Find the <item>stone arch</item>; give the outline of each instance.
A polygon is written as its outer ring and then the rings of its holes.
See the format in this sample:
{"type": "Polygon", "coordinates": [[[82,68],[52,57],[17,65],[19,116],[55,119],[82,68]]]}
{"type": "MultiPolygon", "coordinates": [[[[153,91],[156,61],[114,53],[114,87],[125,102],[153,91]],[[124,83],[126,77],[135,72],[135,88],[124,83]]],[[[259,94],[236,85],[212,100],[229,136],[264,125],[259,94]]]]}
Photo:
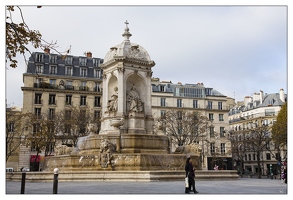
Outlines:
{"type": "Polygon", "coordinates": [[[108,80],[107,88],[108,92],[107,96],[107,100],[111,99],[111,96],[114,92],[114,88],[117,87],[118,87],[118,80],[116,76],[112,74],[110,78],[108,80]]]}
{"type": "Polygon", "coordinates": [[[125,80],[126,86],[126,97],[128,92],[128,90],[129,92],[133,85],[135,85],[137,93],[138,93],[142,102],[144,102],[148,99],[147,98],[145,90],[146,88],[146,83],[143,77],[138,73],[130,73],[126,78],[126,82],[125,80]]]}

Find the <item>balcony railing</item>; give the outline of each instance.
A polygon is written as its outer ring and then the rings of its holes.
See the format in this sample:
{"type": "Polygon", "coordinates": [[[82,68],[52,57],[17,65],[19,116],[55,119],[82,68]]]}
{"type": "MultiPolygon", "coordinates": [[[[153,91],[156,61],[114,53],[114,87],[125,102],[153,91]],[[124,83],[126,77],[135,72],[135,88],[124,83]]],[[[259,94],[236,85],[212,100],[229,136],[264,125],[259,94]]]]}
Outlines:
{"type": "Polygon", "coordinates": [[[88,91],[90,89],[86,86],[80,86],[79,89],[81,91],[88,91]]]}
{"type": "Polygon", "coordinates": [[[38,104],[42,105],[42,100],[40,99],[34,99],[34,104],[38,104]]]}

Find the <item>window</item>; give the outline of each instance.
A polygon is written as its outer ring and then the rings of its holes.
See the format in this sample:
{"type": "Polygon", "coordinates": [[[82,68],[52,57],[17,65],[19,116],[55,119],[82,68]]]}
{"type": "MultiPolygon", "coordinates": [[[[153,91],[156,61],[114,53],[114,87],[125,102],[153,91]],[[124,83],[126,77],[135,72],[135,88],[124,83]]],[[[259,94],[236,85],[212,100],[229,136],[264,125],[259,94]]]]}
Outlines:
{"type": "Polygon", "coordinates": [[[222,110],[222,102],[218,102],[218,110],[222,110]]]}
{"type": "Polygon", "coordinates": [[[41,128],[40,129],[40,124],[36,123],[34,124],[33,125],[33,133],[37,133],[40,132],[41,128]]]}
{"type": "Polygon", "coordinates": [[[165,90],[165,85],[160,85],[159,87],[161,92],[164,92],[165,90]]]}
{"type": "Polygon", "coordinates": [[[248,160],[251,161],[251,154],[248,154],[248,160]]]}
{"type": "Polygon", "coordinates": [[[67,76],[72,76],[73,72],[73,68],[68,66],[66,66],[65,71],[66,69],[65,74],[67,76]]]}
{"type": "Polygon", "coordinates": [[[198,108],[198,100],[193,100],[193,108],[198,108]]]}
{"type": "Polygon", "coordinates": [[[97,69],[95,69],[94,72],[94,77],[97,78],[101,78],[101,70],[97,69]]]}
{"type": "Polygon", "coordinates": [[[50,85],[54,87],[56,86],[56,79],[50,79],[50,85]]]}
{"type": "Polygon", "coordinates": [[[210,128],[209,126],[210,132],[210,137],[215,137],[214,132],[214,127],[212,125],[210,128]]]}
{"type": "Polygon", "coordinates": [[[35,104],[42,104],[42,103],[41,99],[42,95],[41,93],[36,93],[35,96],[35,104]]]}
{"type": "Polygon", "coordinates": [[[86,82],[84,81],[81,82],[80,90],[85,91],[87,91],[86,82]]]}
{"type": "Polygon", "coordinates": [[[161,110],[161,118],[164,119],[166,118],[166,111],[165,110],[161,110]]]}
{"type": "Polygon", "coordinates": [[[53,120],[55,116],[55,109],[50,108],[49,111],[49,120],[53,120]]]}
{"type": "Polygon", "coordinates": [[[100,107],[101,106],[100,103],[100,97],[99,96],[95,96],[94,105],[96,107],[100,107]]]}
{"type": "Polygon", "coordinates": [[[45,62],[43,61],[44,55],[42,54],[37,53],[36,56],[36,62],[45,62]]]}
{"type": "Polygon", "coordinates": [[[100,84],[99,83],[95,83],[95,86],[94,91],[96,92],[100,92],[101,91],[100,86],[100,84]]]}
{"type": "Polygon", "coordinates": [[[210,153],[213,154],[215,153],[215,143],[210,143],[210,153]]]}
{"type": "Polygon", "coordinates": [[[276,160],[280,161],[281,160],[280,153],[275,153],[275,156],[276,160]]]}
{"type": "Polygon", "coordinates": [[[71,118],[71,110],[65,110],[65,119],[68,120],[71,118]]]}
{"type": "Polygon", "coordinates": [[[53,152],[54,152],[55,143],[50,143],[46,145],[46,149],[49,153],[49,154],[53,152]]]}
{"type": "Polygon", "coordinates": [[[65,105],[72,105],[72,95],[66,95],[65,105]]]}
{"type": "Polygon", "coordinates": [[[99,120],[100,118],[100,111],[94,111],[94,120],[99,120]]]}
{"type": "Polygon", "coordinates": [[[212,121],[214,120],[213,113],[209,113],[209,120],[212,121]]]}
{"type": "Polygon", "coordinates": [[[85,106],[86,104],[86,96],[81,96],[80,99],[80,106],[85,106]]]}
{"type": "Polygon", "coordinates": [[[85,68],[81,68],[80,71],[80,76],[82,77],[86,77],[87,75],[87,69],[85,68]]]}
{"type": "Polygon", "coordinates": [[[66,56],[65,60],[65,64],[68,65],[72,65],[72,63],[73,57],[69,56],[66,56]]]}
{"type": "Polygon", "coordinates": [[[266,153],[266,160],[271,160],[271,154],[270,153],[266,153]]]}
{"type": "Polygon", "coordinates": [[[87,58],[79,58],[79,65],[82,66],[86,66],[87,64],[87,58]]]}
{"type": "Polygon", "coordinates": [[[57,55],[50,55],[50,63],[57,64],[57,55]]]}
{"type": "Polygon", "coordinates": [[[66,88],[68,90],[73,90],[74,88],[74,86],[72,86],[72,81],[66,81],[65,89],[66,88]]]}
{"type": "Polygon", "coordinates": [[[275,110],[273,109],[265,109],[265,116],[274,116],[275,114],[275,110]]]}
{"type": "Polygon", "coordinates": [[[182,123],[180,121],[178,124],[178,134],[182,134],[182,123]]]}
{"type": "Polygon", "coordinates": [[[164,107],[166,106],[166,98],[161,98],[161,106],[164,107]]]}
{"type": "Polygon", "coordinates": [[[49,105],[56,105],[56,100],[55,102],[56,96],[55,94],[49,94],[49,105]]]}
{"type": "Polygon", "coordinates": [[[14,132],[14,122],[10,122],[9,124],[8,131],[9,132],[14,132]]]}
{"type": "Polygon", "coordinates": [[[224,127],[220,127],[220,137],[225,137],[225,136],[224,129],[225,131],[224,127]]]}
{"type": "Polygon", "coordinates": [[[37,146],[36,146],[34,142],[32,142],[31,145],[31,151],[36,151],[37,146]]]}
{"type": "Polygon", "coordinates": [[[182,99],[177,99],[177,107],[182,107],[182,99]]]}
{"type": "Polygon", "coordinates": [[[224,121],[224,114],[219,114],[219,121],[224,121]]]}
{"type": "Polygon", "coordinates": [[[208,101],[208,104],[207,109],[212,109],[212,101],[208,101]]]}
{"type": "Polygon", "coordinates": [[[182,111],[178,111],[177,114],[177,118],[178,120],[182,120],[182,111]]]}
{"type": "Polygon", "coordinates": [[[93,66],[95,67],[99,67],[99,59],[93,59],[93,66]]]}
{"type": "Polygon", "coordinates": [[[43,72],[43,65],[36,65],[36,73],[42,74],[43,72]]]}
{"type": "Polygon", "coordinates": [[[71,124],[67,124],[69,123],[65,124],[65,125],[64,129],[65,133],[71,133],[71,124]]]}
{"type": "Polygon", "coordinates": [[[49,70],[50,72],[48,73],[53,74],[57,74],[57,66],[53,65],[51,65],[49,70]]]}
{"type": "Polygon", "coordinates": [[[225,143],[221,143],[220,145],[222,146],[220,146],[221,150],[221,154],[225,154],[225,143]]]}
{"type": "Polygon", "coordinates": [[[37,119],[40,119],[41,117],[41,108],[35,108],[34,110],[36,111],[34,112],[37,119]]]}

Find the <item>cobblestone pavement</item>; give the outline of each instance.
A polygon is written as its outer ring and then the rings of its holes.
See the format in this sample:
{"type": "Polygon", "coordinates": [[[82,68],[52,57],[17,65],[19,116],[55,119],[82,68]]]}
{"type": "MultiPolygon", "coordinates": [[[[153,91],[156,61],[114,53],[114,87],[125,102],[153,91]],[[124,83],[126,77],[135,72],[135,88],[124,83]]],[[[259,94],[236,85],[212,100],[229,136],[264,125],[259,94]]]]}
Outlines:
{"type": "MultiPolygon", "coordinates": [[[[69,195],[74,194],[136,194],[140,195],[149,194],[169,194],[188,195],[188,194],[184,194],[184,180],[180,181],[152,182],[77,182],[59,182],[58,185],[57,194],[65,194],[69,195]]],[[[264,179],[250,178],[240,178],[237,180],[202,180],[196,181],[196,188],[199,193],[195,195],[199,195],[232,194],[238,195],[261,194],[269,194],[284,195],[288,194],[287,185],[280,180],[272,179],[274,180],[263,178],[264,179]]],[[[36,183],[28,182],[25,183],[25,194],[53,194],[53,181],[51,182],[40,182],[36,183]]],[[[21,182],[16,182],[6,181],[6,196],[14,196],[11,194],[21,194],[21,182]]],[[[196,194],[189,194],[192,195],[196,194]]]]}

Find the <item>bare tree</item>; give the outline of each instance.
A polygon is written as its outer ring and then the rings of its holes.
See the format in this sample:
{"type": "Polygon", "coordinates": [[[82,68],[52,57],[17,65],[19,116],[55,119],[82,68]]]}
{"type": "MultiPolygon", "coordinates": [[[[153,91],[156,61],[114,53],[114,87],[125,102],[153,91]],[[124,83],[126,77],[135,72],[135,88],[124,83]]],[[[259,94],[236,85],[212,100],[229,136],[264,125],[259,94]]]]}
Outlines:
{"type": "Polygon", "coordinates": [[[177,109],[179,110],[172,109],[174,110],[169,110],[162,116],[155,119],[155,126],[162,131],[171,139],[172,143],[175,147],[187,145],[193,143],[197,141],[202,137],[203,137],[206,132],[206,126],[210,123],[207,117],[203,116],[200,112],[194,112],[183,110],[177,109]]]}
{"type": "MultiPolygon", "coordinates": [[[[63,55],[64,60],[66,56],[70,51],[70,48],[64,52],[60,52],[57,50],[58,46],[57,45],[57,41],[48,42],[42,38],[42,34],[37,30],[31,30],[25,21],[22,10],[19,6],[6,6],[6,62],[9,61],[10,63],[10,67],[15,68],[17,67],[17,61],[15,58],[18,53],[23,54],[25,61],[25,53],[28,52],[31,54],[31,52],[28,47],[29,43],[35,48],[47,49],[51,49],[55,51],[59,54],[63,55]],[[18,11],[17,15],[19,14],[21,20],[18,22],[14,21],[13,13],[16,12],[15,7],[18,11]]],[[[36,6],[36,8],[40,8],[43,6],[36,6]]]]}
{"type": "Polygon", "coordinates": [[[79,137],[82,137],[88,135],[87,125],[90,123],[95,123],[99,126],[100,122],[99,118],[95,118],[94,113],[89,107],[85,106],[86,107],[72,107],[64,110],[60,112],[59,119],[61,123],[60,127],[62,127],[62,132],[60,129],[60,134],[58,134],[58,139],[62,142],[60,143],[68,145],[76,146],[79,137]]]}
{"type": "Polygon", "coordinates": [[[22,122],[22,118],[25,116],[19,111],[13,110],[13,108],[7,108],[6,111],[6,161],[8,161],[9,157],[16,152],[19,147],[21,143],[21,137],[22,137],[24,133],[24,129],[21,122],[22,122]]]}

